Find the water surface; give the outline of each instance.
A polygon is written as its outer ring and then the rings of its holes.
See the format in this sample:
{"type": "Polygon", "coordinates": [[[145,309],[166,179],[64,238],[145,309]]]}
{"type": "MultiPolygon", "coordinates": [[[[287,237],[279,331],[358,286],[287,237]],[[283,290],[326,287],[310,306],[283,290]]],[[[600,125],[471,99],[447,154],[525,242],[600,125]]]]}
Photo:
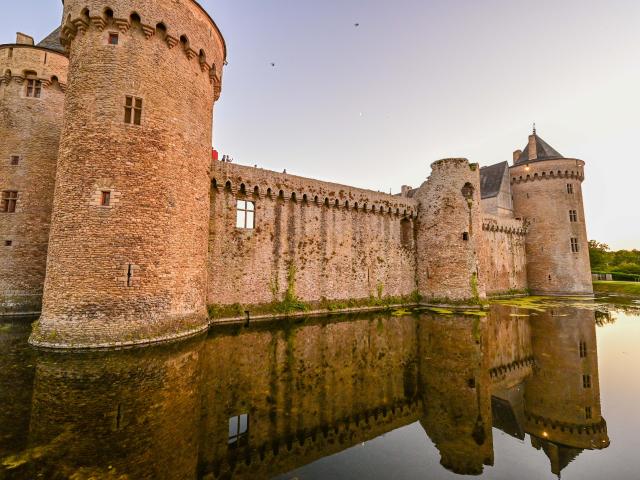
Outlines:
{"type": "Polygon", "coordinates": [[[573,300],[542,300],[494,305],[486,317],[428,312],[392,312],[213,328],[207,335],[176,344],[111,352],[60,353],[36,351],[28,346],[29,322],[22,318],[0,322],[0,479],[72,479],[105,478],[122,479],[263,478],[298,479],[440,479],[474,475],[490,479],[597,479],[639,479],[640,459],[635,447],[640,421],[636,406],[640,403],[640,314],[631,301],[625,305],[573,300]]]}

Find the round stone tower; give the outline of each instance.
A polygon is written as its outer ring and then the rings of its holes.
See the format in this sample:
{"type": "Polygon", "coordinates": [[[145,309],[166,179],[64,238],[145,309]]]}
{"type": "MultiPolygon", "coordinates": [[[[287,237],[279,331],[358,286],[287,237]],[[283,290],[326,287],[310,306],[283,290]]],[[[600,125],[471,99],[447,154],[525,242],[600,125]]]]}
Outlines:
{"type": "Polygon", "coordinates": [[[514,151],[514,164],[510,169],[511,184],[515,216],[525,219],[528,223],[528,232],[526,236],[526,248],[528,285],[532,293],[551,295],[592,295],[593,291],[581,185],[584,178],[584,164],[582,160],[564,157],[540,138],[534,130],[524,151],[514,151]]]}
{"type": "Polygon", "coordinates": [[[67,76],[68,60],[54,33],[35,46],[32,38],[19,33],[15,44],[0,45],[0,314],[40,312],[45,274],[47,250],[59,141],[67,76]]]}
{"type": "Polygon", "coordinates": [[[210,16],[194,0],[65,0],[61,38],[70,55],[69,80],[61,139],[42,314],[30,340],[33,344],[58,348],[102,347],[160,341],[189,335],[207,327],[205,298],[213,106],[220,94],[222,69],[227,52],[223,37],[210,16]]]}
{"type": "Polygon", "coordinates": [[[478,165],[469,163],[465,158],[450,158],[437,161],[431,165],[432,171],[427,181],[417,190],[415,197],[419,203],[417,230],[417,282],[419,293],[426,299],[433,302],[464,301],[475,303],[486,296],[484,279],[479,276],[478,252],[480,248],[482,231],[482,215],[480,205],[480,179],[478,165]]]}

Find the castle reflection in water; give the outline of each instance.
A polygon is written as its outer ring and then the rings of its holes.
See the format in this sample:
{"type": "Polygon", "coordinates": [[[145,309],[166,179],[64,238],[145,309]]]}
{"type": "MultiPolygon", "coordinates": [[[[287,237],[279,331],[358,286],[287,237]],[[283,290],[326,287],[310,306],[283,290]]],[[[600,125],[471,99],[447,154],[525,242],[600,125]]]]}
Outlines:
{"type": "Polygon", "coordinates": [[[550,470],[557,474],[585,449],[602,449],[609,445],[606,424],[601,412],[594,311],[564,307],[521,317],[508,307],[493,306],[488,317],[413,315],[395,317],[385,314],[308,321],[301,323],[228,327],[212,331],[208,336],[172,346],[107,353],[59,354],[34,352],[23,347],[24,336],[2,338],[10,363],[0,371],[0,382],[14,385],[12,397],[0,414],[0,451],[10,453],[12,478],[67,478],[73,475],[117,478],[122,473],[131,478],[266,478],[292,470],[418,420],[439,451],[441,466],[458,474],[478,474],[494,462],[492,426],[522,440],[528,433],[532,447],[543,450],[550,460],[550,470]]]}

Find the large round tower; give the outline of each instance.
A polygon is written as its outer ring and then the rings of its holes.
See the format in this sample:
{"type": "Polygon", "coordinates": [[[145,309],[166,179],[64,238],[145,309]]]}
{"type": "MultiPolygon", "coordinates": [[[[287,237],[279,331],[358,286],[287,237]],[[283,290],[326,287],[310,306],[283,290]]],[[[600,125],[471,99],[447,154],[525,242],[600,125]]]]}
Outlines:
{"type": "Polygon", "coordinates": [[[524,151],[514,151],[514,164],[510,169],[511,184],[515,217],[525,218],[529,225],[526,240],[528,286],[533,293],[552,295],[591,295],[593,291],[581,185],[584,178],[584,161],[571,158],[565,158],[540,138],[534,130],[524,151]]]}
{"type": "Polygon", "coordinates": [[[222,67],[226,56],[225,40],[209,15],[194,0],[65,0],[61,38],[70,55],[69,80],[60,148],[42,315],[31,337],[32,344],[63,348],[96,347],[159,341],[184,336],[206,328],[207,321],[205,301],[209,195],[213,105],[220,93],[222,67]]]}
{"type": "Polygon", "coordinates": [[[40,312],[45,273],[47,250],[59,139],[63,115],[64,91],[66,86],[68,61],[54,33],[35,46],[32,38],[19,33],[15,44],[0,45],[0,314],[40,312]]]}

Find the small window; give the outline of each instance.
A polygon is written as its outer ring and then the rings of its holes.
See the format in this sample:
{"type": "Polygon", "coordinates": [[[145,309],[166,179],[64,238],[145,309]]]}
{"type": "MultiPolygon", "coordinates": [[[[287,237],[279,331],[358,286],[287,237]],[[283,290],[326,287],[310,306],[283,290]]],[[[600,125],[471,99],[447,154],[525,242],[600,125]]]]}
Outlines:
{"type": "Polygon", "coordinates": [[[246,444],[248,440],[249,425],[248,422],[248,414],[242,414],[240,415],[229,418],[228,443],[229,447],[237,447],[242,444],[246,444]]]}
{"type": "Polygon", "coordinates": [[[586,419],[591,419],[592,417],[592,409],[590,406],[586,406],[588,407],[585,407],[585,415],[586,419]]]}
{"type": "Polygon", "coordinates": [[[42,84],[40,80],[32,79],[27,79],[27,88],[26,95],[27,97],[40,98],[41,96],[42,84]]]}
{"type": "Polygon", "coordinates": [[[8,55],[7,53],[8,58],[12,58],[13,56],[13,48],[9,48],[8,51],[8,55]]]}
{"type": "Polygon", "coordinates": [[[580,358],[586,358],[587,356],[587,347],[586,342],[582,341],[581,341],[579,345],[580,353],[580,358]]]}
{"type": "Polygon", "coordinates": [[[568,194],[572,194],[574,193],[573,188],[573,184],[567,184],[567,192],[568,194]]]}
{"type": "Polygon", "coordinates": [[[117,33],[109,33],[108,42],[111,45],[118,45],[119,41],[119,34],[117,33]]]}
{"type": "Polygon", "coordinates": [[[577,211],[575,210],[569,210],[569,214],[570,222],[577,222],[577,211]]]}
{"type": "Polygon", "coordinates": [[[130,96],[126,96],[125,105],[125,118],[124,120],[126,124],[137,125],[141,125],[142,105],[142,99],[137,97],[130,96]]]}
{"type": "Polygon", "coordinates": [[[4,246],[7,247],[13,246],[12,245],[12,240],[5,240],[4,242],[4,246]]]}
{"type": "Polygon", "coordinates": [[[469,239],[469,233],[467,232],[463,232],[462,237],[463,241],[468,241],[469,239]]]}
{"type": "Polygon", "coordinates": [[[591,376],[589,375],[583,375],[583,388],[588,389],[586,388],[591,388],[591,376]]]}
{"type": "Polygon", "coordinates": [[[254,229],[255,213],[255,206],[254,202],[242,200],[237,200],[237,216],[236,227],[244,229],[254,229]]]}
{"type": "Polygon", "coordinates": [[[18,191],[3,191],[0,200],[0,213],[14,213],[16,209],[17,200],[18,196],[18,191]]]}
{"type": "Polygon", "coordinates": [[[109,191],[102,191],[101,194],[101,206],[109,206],[110,204],[110,196],[111,192],[109,191]]]}
{"type": "Polygon", "coordinates": [[[15,166],[19,164],[20,160],[20,156],[14,155],[13,154],[10,158],[10,165],[15,166]]]}
{"type": "Polygon", "coordinates": [[[575,253],[579,252],[578,238],[571,238],[571,250],[574,254],[575,253]]]}

